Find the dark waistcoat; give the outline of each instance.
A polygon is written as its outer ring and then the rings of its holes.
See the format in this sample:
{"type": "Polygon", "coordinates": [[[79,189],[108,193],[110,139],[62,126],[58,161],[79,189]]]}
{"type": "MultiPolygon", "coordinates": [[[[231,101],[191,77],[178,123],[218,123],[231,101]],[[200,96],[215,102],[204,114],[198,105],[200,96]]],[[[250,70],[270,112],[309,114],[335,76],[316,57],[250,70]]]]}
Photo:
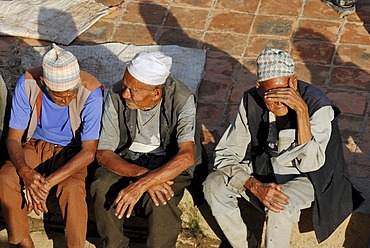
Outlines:
{"type": "MultiPolygon", "coordinates": [[[[315,192],[315,199],[313,205],[313,224],[316,236],[319,243],[323,241],[330,236],[333,231],[349,216],[362,200],[358,193],[353,187],[350,181],[348,169],[343,155],[342,144],[337,121],[340,112],[337,107],[332,106],[335,112],[335,117],[332,123],[332,133],[325,152],[326,159],[324,165],[317,171],[305,173],[313,185],[315,192]],[[353,203],[353,198],[356,198],[356,204],[353,203]]],[[[253,176],[263,182],[270,182],[274,181],[274,176],[270,158],[272,158],[267,149],[267,136],[269,132],[268,111],[263,100],[257,93],[256,87],[244,93],[244,102],[251,135],[251,142],[248,154],[252,162],[254,172],[253,176]]],[[[301,96],[308,106],[309,114],[310,118],[321,107],[331,105],[330,100],[325,96],[323,92],[313,85],[298,80],[298,91],[301,96]]],[[[296,128],[295,115],[295,111],[289,111],[291,121],[288,128],[296,128]]]]}

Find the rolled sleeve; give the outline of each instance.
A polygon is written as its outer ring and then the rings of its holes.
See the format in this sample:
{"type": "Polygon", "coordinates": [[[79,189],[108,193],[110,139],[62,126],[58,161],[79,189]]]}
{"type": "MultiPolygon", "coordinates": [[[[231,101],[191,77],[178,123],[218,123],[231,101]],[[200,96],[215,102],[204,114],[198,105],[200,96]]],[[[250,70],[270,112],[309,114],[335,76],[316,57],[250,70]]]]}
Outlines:
{"type": "Polygon", "coordinates": [[[247,148],[251,140],[244,105],[242,99],[236,119],[232,123],[225,132],[215,150],[216,157],[215,158],[215,168],[221,171],[229,177],[228,186],[240,192],[245,191],[244,184],[251,176],[252,171],[252,166],[249,160],[246,159],[247,148]]]}
{"type": "Polygon", "coordinates": [[[196,120],[195,115],[196,117],[196,111],[195,100],[193,95],[189,96],[185,104],[181,110],[178,117],[177,133],[178,133],[177,137],[177,141],[179,144],[184,142],[193,141],[194,143],[195,130],[196,120]]]}
{"type": "Polygon", "coordinates": [[[110,150],[115,151],[118,147],[120,139],[119,123],[118,118],[118,114],[115,109],[113,103],[109,94],[108,94],[106,98],[104,106],[104,110],[102,120],[102,127],[98,146],[98,150],[110,150]]]}

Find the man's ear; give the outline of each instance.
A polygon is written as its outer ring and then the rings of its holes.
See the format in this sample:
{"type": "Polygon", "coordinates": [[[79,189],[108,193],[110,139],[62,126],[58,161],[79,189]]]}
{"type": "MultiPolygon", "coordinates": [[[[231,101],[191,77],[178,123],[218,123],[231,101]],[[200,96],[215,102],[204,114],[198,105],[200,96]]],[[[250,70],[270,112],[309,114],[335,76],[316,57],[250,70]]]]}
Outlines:
{"type": "Polygon", "coordinates": [[[162,89],[160,88],[156,88],[155,90],[154,88],[153,95],[153,100],[157,100],[161,98],[162,94],[162,89]]]}

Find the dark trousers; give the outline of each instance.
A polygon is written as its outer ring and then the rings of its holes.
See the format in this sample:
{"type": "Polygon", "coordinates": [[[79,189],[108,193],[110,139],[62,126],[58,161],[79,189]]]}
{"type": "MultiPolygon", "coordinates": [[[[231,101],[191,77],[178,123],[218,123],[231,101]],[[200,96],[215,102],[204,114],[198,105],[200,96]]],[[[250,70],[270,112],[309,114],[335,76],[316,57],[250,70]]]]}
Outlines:
{"type": "MultiPolygon", "coordinates": [[[[91,192],[94,202],[94,208],[98,231],[103,240],[104,247],[111,248],[117,248],[128,247],[129,239],[123,234],[123,226],[125,217],[120,220],[115,215],[114,201],[117,196],[119,191],[127,186],[133,178],[122,177],[102,167],[96,170],[93,182],[91,185],[91,192]]],[[[149,194],[145,193],[138,202],[135,207],[135,212],[143,215],[148,220],[148,230],[147,247],[166,248],[170,248],[175,247],[176,241],[181,229],[181,210],[177,207],[184,194],[184,188],[190,184],[191,180],[191,176],[186,173],[183,173],[175,178],[172,187],[175,195],[164,205],[155,206],[149,194]]]]}

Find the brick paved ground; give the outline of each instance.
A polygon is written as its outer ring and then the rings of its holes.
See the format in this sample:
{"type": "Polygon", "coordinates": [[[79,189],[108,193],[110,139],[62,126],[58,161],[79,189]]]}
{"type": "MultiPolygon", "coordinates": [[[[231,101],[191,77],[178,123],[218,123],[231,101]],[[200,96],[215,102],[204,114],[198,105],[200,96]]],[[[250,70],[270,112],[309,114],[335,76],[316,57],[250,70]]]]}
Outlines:
{"type": "MultiPolygon", "coordinates": [[[[199,99],[197,120],[209,129],[217,141],[234,117],[243,92],[254,84],[256,69],[254,63],[255,57],[267,46],[283,49],[291,53],[297,63],[296,70],[299,78],[320,87],[342,111],[339,123],[342,134],[343,145],[352,180],[357,187],[363,190],[367,201],[361,212],[370,214],[370,127],[369,123],[370,107],[370,0],[359,0],[357,12],[343,19],[333,10],[317,0],[182,0],[134,1],[128,0],[121,4],[121,8],[104,17],[76,39],[72,44],[90,44],[110,42],[131,43],[137,45],[170,44],[203,49],[208,49],[205,76],[199,90],[199,99]]],[[[21,69],[14,67],[18,61],[9,60],[9,56],[15,56],[18,46],[27,46],[44,45],[50,43],[33,40],[8,37],[0,37],[0,71],[9,83],[13,81],[21,69]]],[[[212,160],[212,150],[216,144],[210,142],[206,147],[212,160]]],[[[108,5],[118,4],[118,0],[99,0],[108,5]]]]}

